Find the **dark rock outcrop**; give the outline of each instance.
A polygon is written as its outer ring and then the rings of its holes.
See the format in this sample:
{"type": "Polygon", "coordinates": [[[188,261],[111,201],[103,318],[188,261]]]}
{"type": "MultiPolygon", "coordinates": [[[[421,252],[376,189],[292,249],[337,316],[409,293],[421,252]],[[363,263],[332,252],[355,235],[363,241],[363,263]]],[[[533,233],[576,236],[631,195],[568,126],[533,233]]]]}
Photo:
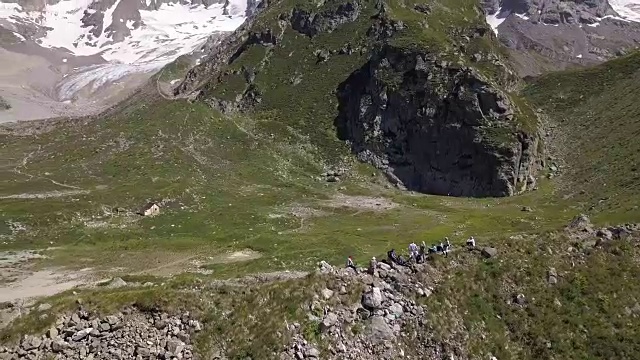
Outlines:
{"type": "Polygon", "coordinates": [[[514,107],[508,97],[494,88],[472,69],[452,66],[444,61],[438,61],[426,54],[387,46],[372,57],[370,61],[350,76],[338,89],[339,115],[335,121],[340,138],[349,142],[360,160],[371,164],[385,171],[391,181],[406,188],[425,193],[458,196],[509,196],[533,187],[537,166],[538,136],[518,129],[514,107]]]}
{"type": "Polygon", "coordinates": [[[355,21],[358,17],[360,13],[360,4],[356,1],[351,1],[337,5],[336,9],[331,9],[318,13],[312,12],[302,9],[297,8],[293,10],[290,21],[293,29],[308,36],[313,37],[321,33],[331,32],[335,30],[340,26],[346,23],[355,21]]]}

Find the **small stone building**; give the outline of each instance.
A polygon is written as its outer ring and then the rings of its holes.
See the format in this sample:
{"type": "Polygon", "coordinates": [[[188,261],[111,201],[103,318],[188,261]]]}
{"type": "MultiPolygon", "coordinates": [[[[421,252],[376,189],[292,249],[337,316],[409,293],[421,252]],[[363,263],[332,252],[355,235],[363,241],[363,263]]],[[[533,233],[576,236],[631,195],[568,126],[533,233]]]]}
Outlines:
{"type": "Polygon", "coordinates": [[[149,202],[140,210],[139,214],[143,216],[152,216],[156,215],[160,213],[160,208],[158,204],[154,202],[149,202]]]}

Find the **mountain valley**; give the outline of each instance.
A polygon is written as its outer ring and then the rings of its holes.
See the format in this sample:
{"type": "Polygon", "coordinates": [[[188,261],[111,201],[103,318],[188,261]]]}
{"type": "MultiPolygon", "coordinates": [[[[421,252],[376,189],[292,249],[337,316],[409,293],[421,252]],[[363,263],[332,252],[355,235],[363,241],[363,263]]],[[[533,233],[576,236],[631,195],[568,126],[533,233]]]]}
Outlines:
{"type": "Polygon", "coordinates": [[[629,359],[640,351],[640,290],[636,280],[640,272],[640,144],[635,140],[640,133],[640,53],[636,51],[636,7],[619,2],[481,2],[470,0],[280,0],[234,3],[98,1],[81,4],[64,0],[57,3],[1,3],[2,95],[8,104],[0,129],[0,359],[38,358],[83,359],[629,359]],[[436,247],[451,240],[451,251],[428,254],[426,262],[407,265],[387,259],[391,248],[405,258],[409,243],[436,247]],[[351,255],[356,270],[343,265],[351,255]],[[475,237],[476,247],[467,249],[468,238],[475,237]],[[16,117],[26,108],[31,116],[16,117]]]}

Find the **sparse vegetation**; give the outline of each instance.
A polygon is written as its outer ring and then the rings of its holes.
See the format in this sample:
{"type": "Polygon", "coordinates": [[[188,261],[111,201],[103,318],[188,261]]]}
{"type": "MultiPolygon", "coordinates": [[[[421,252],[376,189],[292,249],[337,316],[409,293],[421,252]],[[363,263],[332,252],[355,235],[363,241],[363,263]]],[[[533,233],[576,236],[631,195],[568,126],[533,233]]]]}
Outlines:
{"type": "MultiPolygon", "coordinates": [[[[447,236],[460,248],[468,235],[499,249],[498,258],[485,260],[461,250],[446,258],[436,258],[431,265],[446,275],[439,288],[425,301],[429,324],[443,340],[453,339],[477,358],[566,359],[631,358],[640,351],[638,324],[626,313],[640,298],[638,250],[634,243],[619,241],[598,250],[568,239],[559,229],[578,213],[588,212],[599,225],[638,220],[640,189],[638,88],[640,57],[637,53],[591,69],[576,70],[537,78],[520,93],[508,93],[518,108],[513,128],[530,133],[538,131],[538,115],[557,128],[548,142],[553,157],[544,161],[561,166],[561,177],[540,178],[536,190],[511,198],[466,199],[408,193],[392,188],[380,172],[355,160],[346,145],[336,137],[337,100],[335,90],[346,77],[366,62],[372,44],[366,35],[376,8],[374,2],[364,1],[358,20],[311,38],[286,27],[280,46],[251,45],[224,70],[219,82],[204,94],[232,102],[247,89],[243,71],[260,67],[252,84],[262,93],[261,102],[245,113],[223,115],[201,102],[165,101],[144,91],[107,116],[84,123],[66,124],[38,136],[0,136],[0,250],[51,248],[37,266],[63,266],[70,269],[90,268],[99,276],[119,275],[127,282],[165,284],[149,288],[106,289],[103,285],[76,295],[66,292],[49,299],[52,314],[70,311],[79,296],[91,310],[108,313],[128,305],[177,311],[187,308],[204,318],[205,330],[196,344],[205,357],[224,342],[230,359],[258,358],[278,350],[288,340],[283,328],[284,321],[299,321],[306,339],[322,342],[317,321],[309,320],[304,305],[326,285],[326,278],[316,276],[248,288],[221,287],[193,293],[193,289],[217,279],[232,278],[256,272],[312,269],[320,259],[339,264],[350,254],[361,264],[374,255],[384,257],[389,248],[404,249],[409,241],[435,243],[447,236]],[[382,211],[355,205],[339,207],[339,195],[385,198],[399,205],[382,211]],[[133,212],[149,200],[165,200],[159,216],[142,218],[133,212]],[[349,169],[339,182],[329,183],[319,175],[336,165],[349,169]],[[259,255],[248,260],[220,261],[227,254],[246,249],[259,255]],[[555,287],[546,283],[545,275],[550,266],[563,275],[555,287]],[[513,296],[525,294],[528,306],[513,305],[513,296]],[[327,61],[317,61],[319,48],[332,54],[327,61]],[[347,55],[339,51],[348,44],[359,50],[347,55]],[[8,222],[24,224],[24,230],[13,232],[8,222]],[[15,197],[41,193],[54,194],[47,197],[15,197]],[[189,270],[202,273],[163,277],[189,270]]],[[[511,79],[485,55],[505,58],[495,39],[473,40],[466,52],[482,54],[482,61],[474,64],[456,42],[470,31],[489,30],[474,2],[463,0],[420,2],[430,9],[427,15],[400,1],[389,1],[389,15],[407,26],[390,42],[399,47],[427,49],[449,61],[476,68],[490,82],[503,89],[511,89],[511,79]]],[[[255,29],[279,30],[278,17],[295,6],[321,12],[307,0],[276,0],[256,22],[255,29]]],[[[20,334],[45,330],[54,319],[33,313],[0,334],[0,341],[16,341],[20,334]]],[[[487,127],[485,135],[497,144],[510,139],[515,133],[504,128],[487,127]]],[[[169,67],[161,80],[171,80],[186,70],[185,63],[178,62],[169,67]]],[[[380,78],[392,85],[401,81],[394,72],[379,72],[380,78]]],[[[347,297],[357,297],[362,289],[351,289],[347,297]]],[[[357,324],[350,331],[358,333],[365,331],[357,324]]]]}
{"type": "Polygon", "coordinates": [[[572,202],[587,207],[597,219],[609,222],[637,221],[640,211],[637,200],[640,195],[640,144],[636,139],[640,126],[640,107],[637,102],[640,56],[638,52],[589,69],[575,70],[546,75],[532,82],[523,92],[537,106],[545,112],[558,127],[554,141],[565,166],[561,180],[561,188],[567,196],[571,196],[572,202]]]}

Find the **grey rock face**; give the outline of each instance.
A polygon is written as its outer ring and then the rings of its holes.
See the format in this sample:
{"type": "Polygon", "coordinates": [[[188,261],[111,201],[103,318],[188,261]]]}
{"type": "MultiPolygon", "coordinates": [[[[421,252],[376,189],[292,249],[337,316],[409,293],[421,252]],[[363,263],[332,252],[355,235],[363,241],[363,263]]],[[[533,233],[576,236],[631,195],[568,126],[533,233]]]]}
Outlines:
{"type": "Polygon", "coordinates": [[[607,16],[618,16],[607,0],[573,1],[547,0],[509,0],[500,2],[496,0],[485,0],[481,2],[486,13],[506,19],[498,28],[498,36],[502,43],[509,48],[515,69],[522,76],[538,75],[551,70],[561,70],[573,65],[591,65],[608,60],[637,47],[640,40],[640,24],[611,18],[603,18],[607,16]],[[540,54],[545,60],[540,62],[540,54]]]}
{"type": "Polygon", "coordinates": [[[515,112],[509,98],[483,80],[473,70],[455,67],[431,58],[423,53],[406,51],[391,47],[385,47],[360,69],[352,74],[338,89],[339,115],[335,122],[341,139],[349,141],[359,160],[370,163],[384,171],[394,184],[424,193],[457,196],[510,196],[530,188],[528,180],[537,170],[538,136],[515,130],[515,112]]]}
{"type": "Polygon", "coordinates": [[[581,23],[590,24],[594,22],[596,18],[601,18],[608,15],[617,15],[607,0],[571,1],[549,0],[508,0],[499,2],[494,0],[483,1],[483,5],[487,12],[491,14],[497,12],[499,8],[504,12],[522,14],[529,17],[532,21],[549,24],[569,23],[567,24],[581,23]]]}
{"type": "Polygon", "coordinates": [[[308,36],[313,37],[321,33],[332,32],[340,26],[346,23],[355,21],[360,13],[360,4],[356,1],[350,1],[339,5],[334,9],[329,9],[319,13],[311,12],[297,8],[293,10],[290,21],[293,29],[308,36]]]}
{"type": "MultiPolygon", "coordinates": [[[[242,25],[231,34],[221,39],[220,37],[214,34],[207,41],[202,47],[208,49],[206,59],[198,65],[189,70],[184,79],[174,90],[174,96],[182,96],[196,92],[202,87],[208,87],[213,85],[202,86],[208,81],[214,79],[221,69],[231,58],[239,56],[247,47],[245,43],[253,41],[250,30],[258,14],[266,8],[268,1],[261,1],[251,10],[251,17],[248,17],[244,24],[242,25]]],[[[271,43],[275,43],[276,40],[272,39],[271,43]]]]}

